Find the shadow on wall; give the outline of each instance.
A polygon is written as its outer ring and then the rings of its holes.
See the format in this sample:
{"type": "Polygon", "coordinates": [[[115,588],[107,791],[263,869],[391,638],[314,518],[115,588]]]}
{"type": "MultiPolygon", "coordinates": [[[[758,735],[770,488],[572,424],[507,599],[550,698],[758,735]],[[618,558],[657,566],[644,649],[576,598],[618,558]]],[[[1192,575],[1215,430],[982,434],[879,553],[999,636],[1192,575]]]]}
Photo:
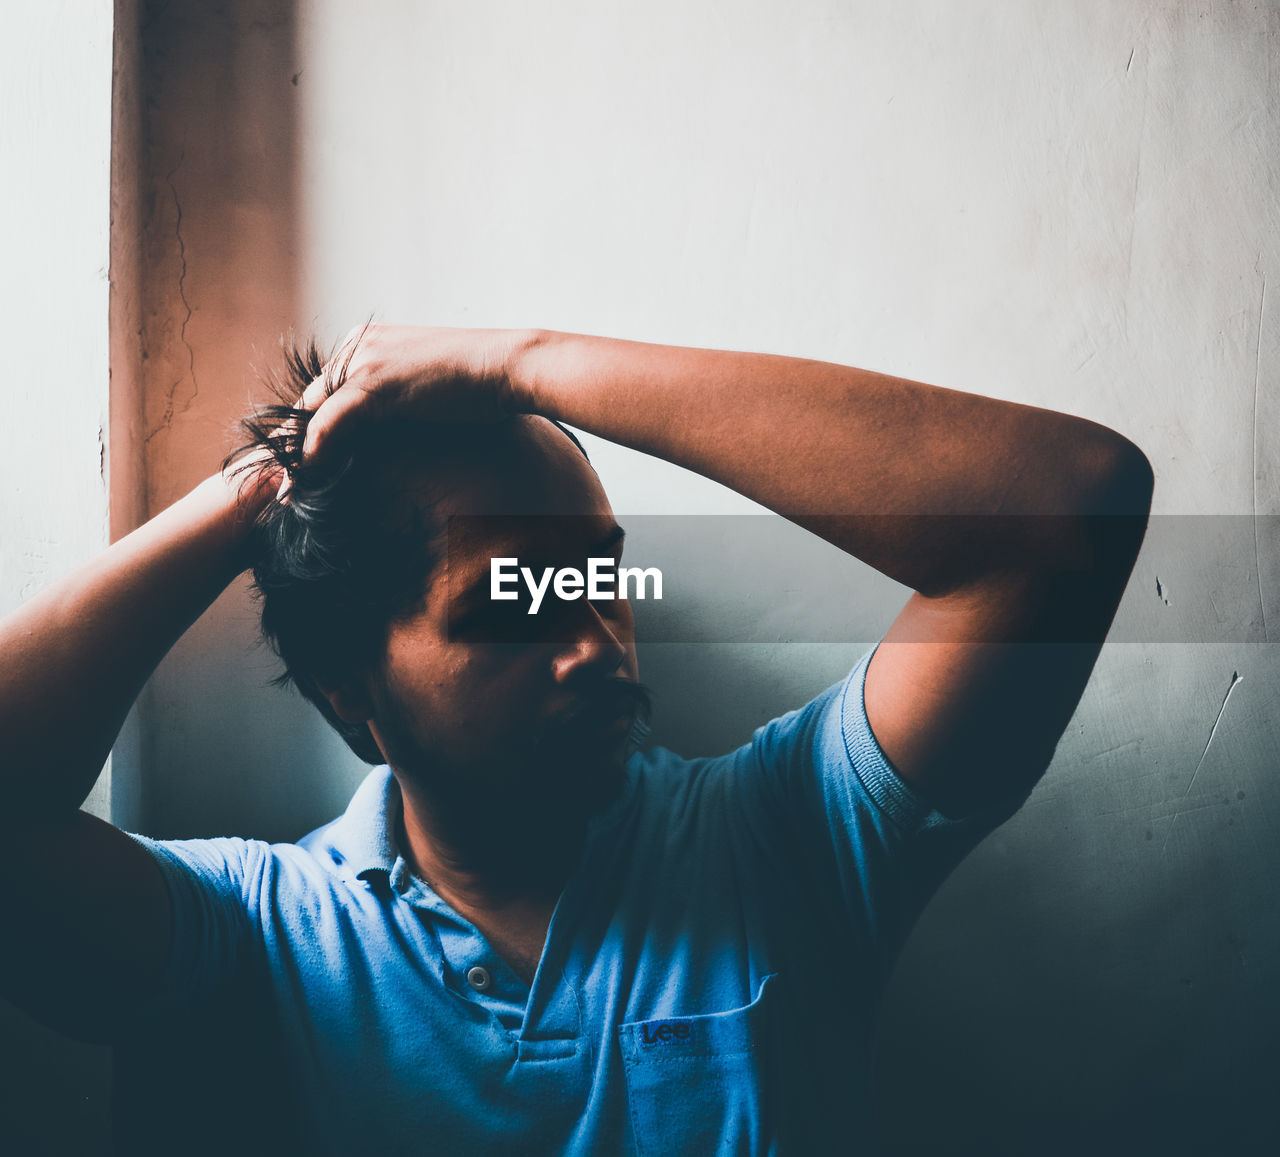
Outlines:
{"type": "Polygon", "coordinates": [[[887,992],[878,1048],[882,1118],[893,1157],[976,1153],[1174,1155],[1267,1153],[1275,1146],[1271,1091],[1280,1077],[1280,1001],[1274,981],[1280,941],[1274,882],[1280,872],[1280,786],[1274,774],[1280,759],[1280,658],[1272,645],[1167,643],[1108,647],[1049,772],[1018,815],[987,839],[942,888],[907,945],[887,992]],[[1140,713],[1120,709],[1127,688],[1139,688],[1147,704],[1140,713]]]}

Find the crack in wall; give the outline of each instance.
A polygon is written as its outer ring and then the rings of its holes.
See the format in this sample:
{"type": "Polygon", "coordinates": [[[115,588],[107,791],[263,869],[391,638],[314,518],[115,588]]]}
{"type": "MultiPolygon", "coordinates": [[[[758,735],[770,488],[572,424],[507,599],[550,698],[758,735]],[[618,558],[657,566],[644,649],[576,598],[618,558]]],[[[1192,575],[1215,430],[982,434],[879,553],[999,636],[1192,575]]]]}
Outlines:
{"type": "MultiPolygon", "coordinates": [[[[1203,750],[1187,788],[1182,798],[1183,803],[1189,797],[1224,714],[1228,702],[1237,685],[1244,680],[1237,670],[1232,672],[1232,680],[1225,694],[1211,728],[1203,750]]],[[[1174,813],[1161,850],[1162,855],[1166,849],[1179,816],[1189,811],[1200,810],[1196,807],[1184,808],[1180,807],[1174,813]]]]}
{"type": "Polygon", "coordinates": [[[144,440],[144,444],[149,444],[152,439],[163,430],[171,429],[173,421],[178,415],[187,412],[200,392],[195,367],[194,349],[187,336],[187,328],[195,311],[187,298],[185,285],[188,271],[184,237],[182,232],[183,212],[174,178],[184,162],[186,152],[184,147],[174,167],[166,175],[165,180],[171,193],[176,213],[174,234],[178,245],[179,269],[177,288],[179,299],[185,311],[179,330],[179,340],[187,351],[189,374],[192,388],[191,393],[179,410],[177,400],[177,392],[182,383],[181,377],[170,385],[167,392],[164,412],[157,426],[149,432],[144,440]]]}
{"type": "Polygon", "coordinates": [[[1142,170],[1148,122],[1149,84],[1144,80],[1143,85],[1141,114],[1128,225],[1128,233],[1126,243],[1126,265],[1125,282],[1121,300],[1121,327],[1126,340],[1129,334],[1129,304],[1133,286],[1134,254],[1141,188],[1142,170]]]}
{"type": "Polygon", "coordinates": [[[1255,373],[1253,383],[1252,446],[1252,505],[1255,557],[1255,570],[1263,631],[1263,642],[1269,642],[1265,600],[1262,583],[1258,521],[1258,470],[1257,466],[1258,436],[1258,414],[1261,352],[1267,283],[1265,271],[1262,275],[1262,283],[1258,313],[1257,336],[1255,354],[1255,373]]]}

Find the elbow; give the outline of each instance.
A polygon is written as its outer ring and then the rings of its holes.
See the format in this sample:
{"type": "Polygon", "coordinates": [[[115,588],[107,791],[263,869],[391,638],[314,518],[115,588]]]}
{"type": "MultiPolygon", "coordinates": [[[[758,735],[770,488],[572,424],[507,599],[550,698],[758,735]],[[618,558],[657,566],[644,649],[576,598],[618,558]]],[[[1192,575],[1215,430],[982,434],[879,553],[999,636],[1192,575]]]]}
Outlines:
{"type": "Polygon", "coordinates": [[[1090,429],[1077,454],[1068,487],[1071,495],[1069,507],[1076,517],[1072,521],[1083,533],[1084,542],[1077,541],[1096,565],[1106,563],[1103,569],[1129,574],[1145,537],[1154,488],[1154,473],[1148,458],[1138,446],[1115,431],[1090,423],[1090,429]]]}
{"type": "Polygon", "coordinates": [[[1127,517],[1141,520],[1143,527],[1150,511],[1154,486],[1154,473],[1148,458],[1137,445],[1114,431],[1099,427],[1102,435],[1094,438],[1083,463],[1082,474],[1086,493],[1082,513],[1127,517]]]}

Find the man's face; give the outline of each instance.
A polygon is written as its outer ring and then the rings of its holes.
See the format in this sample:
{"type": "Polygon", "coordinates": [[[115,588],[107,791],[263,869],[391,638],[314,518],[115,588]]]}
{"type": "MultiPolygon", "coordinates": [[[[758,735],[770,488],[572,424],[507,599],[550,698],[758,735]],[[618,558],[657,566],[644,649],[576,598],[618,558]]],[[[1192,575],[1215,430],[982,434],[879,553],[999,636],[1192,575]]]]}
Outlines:
{"type": "Polygon", "coordinates": [[[560,600],[550,591],[535,615],[528,614],[529,600],[495,601],[490,598],[491,558],[515,558],[541,575],[545,567],[585,569],[588,557],[620,557],[623,537],[596,474],[574,445],[548,421],[526,417],[489,453],[451,464],[420,491],[434,525],[447,527],[447,538],[422,605],[390,627],[381,676],[370,689],[374,714],[369,725],[393,768],[412,781],[483,800],[494,792],[540,802],[588,796],[605,787],[622,762],[639,703],[633,617],[627,600],[560,600]]]}

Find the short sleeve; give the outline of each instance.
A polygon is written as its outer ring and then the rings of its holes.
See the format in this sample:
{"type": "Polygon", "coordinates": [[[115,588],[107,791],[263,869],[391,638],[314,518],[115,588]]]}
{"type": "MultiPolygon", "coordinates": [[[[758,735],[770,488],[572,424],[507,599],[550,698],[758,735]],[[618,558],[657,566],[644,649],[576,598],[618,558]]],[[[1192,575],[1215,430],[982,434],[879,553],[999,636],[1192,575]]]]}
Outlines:
{"type": "Polygon", "coordinates": [[[227,988],[248,963],[253,943],[252,897],[258,893],[257,881],[270,850],[266,844],[230,838],[163,842],[129,832],[130,836],[153,856],[165,879],[171,903],[172,933],[170,952],[162,983],[160,1002],[165,1005],[195,1005],[205,1002],[227,988]]]}
{"type": "Polygon", "coordinates": [[[1024,792],[967,816],[943,816],[891,767],[868,723],[863,692],[866,670],[874,650],[862,658],[845,680],[827,689],[808,704],[757,729],[750,744],[740,750],[735,776],[738,801],[755,839],[768,848],[771,862],[791,865],[797,875],[794,885],[853,922],[862,942],[870,945],[886,972],[913,923],[944,878],[982,838],[1016,811],[1029,793],[1024,792]]]}

